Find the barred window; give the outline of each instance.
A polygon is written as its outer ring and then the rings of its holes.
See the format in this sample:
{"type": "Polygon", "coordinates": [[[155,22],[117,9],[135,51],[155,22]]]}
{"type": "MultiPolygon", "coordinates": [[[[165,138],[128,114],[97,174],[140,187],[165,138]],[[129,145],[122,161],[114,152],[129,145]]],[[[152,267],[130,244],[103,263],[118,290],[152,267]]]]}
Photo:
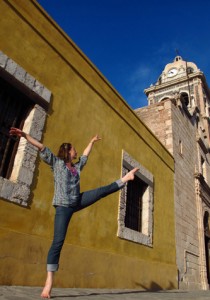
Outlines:
{"type": "Polygon", "coordinates": [[[125,223],[125,227],[129,228],[136,231],[141,232],[142,230],[142,198],[148,186],[146,183],[137,176],[136,175],[133,181],[129,181],[127,187],[127,195],[126,208],[125,223]]]}
{"type": "Polygon", "coordinates": [[[135,175],[134,181],[129,181],[123,190],[121,190],[120,199],[119,209],[118,224],[118,237],[152,247],[153,219],[153,175],[127,153],[123,150],[122,173],[122,177],[128,172],[135,167],[139,167],[139,171],[135,175]]]}
{"type": "Polygon", "coordinates": [[[0,79],[0,176],[6,178],[10,178],[11,172],[13,166],[15,154],[17,150],[18,143],[18,139],[14,137],[9,137],[9,131],[10,127],[17,127],[22,129],[25,119],[29,112],[33,106],[33,102],[11,85],[1,78],[0,79]]]}

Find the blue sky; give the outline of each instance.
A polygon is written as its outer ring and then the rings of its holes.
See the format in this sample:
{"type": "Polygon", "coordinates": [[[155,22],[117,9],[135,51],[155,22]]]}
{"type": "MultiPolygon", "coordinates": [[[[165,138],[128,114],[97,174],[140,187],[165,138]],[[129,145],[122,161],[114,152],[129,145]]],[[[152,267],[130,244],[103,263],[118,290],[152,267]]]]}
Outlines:
{"type": "Polygon", "coordinates": [[[210,87],[210,0],[204,0],[197,1],[187,0],[149,0],[57,0],[37,0],[48,13],[70,37],[101,72],[125,100],[133,109],[147,105],[147,100],[143,90],[149,87],[151,83],[155,83],[167,63],[171,63],[176,55],[176,48],[184,60],[195,62],[202,72],[203,71],[210,87]]]}

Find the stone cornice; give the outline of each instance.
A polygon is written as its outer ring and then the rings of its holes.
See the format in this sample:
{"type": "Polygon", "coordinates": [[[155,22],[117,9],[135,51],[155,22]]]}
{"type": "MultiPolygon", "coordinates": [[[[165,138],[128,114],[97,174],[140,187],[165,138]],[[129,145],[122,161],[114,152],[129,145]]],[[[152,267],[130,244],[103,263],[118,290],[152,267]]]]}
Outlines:
{"type": "Polygon", "coordinates": [[[199,135],[197,132],[196,136],[196,140],[200,146],[201,148],[204,152],[206,155],[209,151],[209,149],[205,144],[203,140],[199,135]]]}
{"type": "Polygon", "coordinates": [[[210,206],[210,188],[208,184],[206,182],[202,174],[198,172],[197,172],[194,174],[194,178],[198,180],[200,184],[200,186],[199,191],[203,201],[209,206],[210,206]],[[206,194],[207,195],[209,196],[207,200],[206,194]]]}
{"type": "Polygon", "coordinates": [[[177,84],[183,83],[192,79],[197,78],[201,78],[201,79],[204,84],[205,88],[206,88],[209,95],[210,95],[208,86],[207,85],[205,77],[203,73],[204,72],[199,71],[197,72],[192,74],[188,74],[187,76],[180,77],[175,79],[161,84],[157,84],[148,88],[144,90],[144,92],[148,97],[148,94],[152,92],[156,92],[160,90],[171,86],[175,86],[177,84]]]}

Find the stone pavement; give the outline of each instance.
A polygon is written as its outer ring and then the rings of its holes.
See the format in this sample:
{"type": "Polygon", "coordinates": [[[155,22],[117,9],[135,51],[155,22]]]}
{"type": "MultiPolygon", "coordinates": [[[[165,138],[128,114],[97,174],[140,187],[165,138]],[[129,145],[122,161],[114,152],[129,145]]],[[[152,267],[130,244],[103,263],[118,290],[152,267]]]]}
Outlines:
{"type": "MultiPolygon", "coordinates": [[[[146,291],[138,290],[125,290],[91,289],[81,289],[59,288],[54,288],[51,299],[62,300],[72,299],[79,300],[107,300],[111,299],[116,300],[130,300],[134,299],[143,300],[174,300],[178,299],[191,300],[205,300],[210,299],[210,291],[187,291],[175,290],[150,292],[146,291]]],[[[40,287],[32,287],[10,286],[0,286],[0,300],[29,300],[40,299],[41,289],[40,287]]]]}

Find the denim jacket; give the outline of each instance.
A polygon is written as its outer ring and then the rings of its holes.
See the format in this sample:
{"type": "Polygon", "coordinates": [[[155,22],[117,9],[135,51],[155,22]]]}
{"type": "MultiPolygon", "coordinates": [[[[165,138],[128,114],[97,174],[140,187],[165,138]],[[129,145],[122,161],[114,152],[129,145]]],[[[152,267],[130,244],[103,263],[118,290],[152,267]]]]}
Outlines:
{"type": "Polygon", "coordinates": [[[64,161],[57,157],[51,152],[49,148],[45,147],[41,152],[40,150],[40,156],[43,161],[50,165],[54,175],[54,190],[53,205],[55,206],[59,205],[60,206],[75,206],[78,204],[80,192],[80,173],[87,161],[88,157],[83,155],[80,157],[78,162],[74,164],[75,172],[73,173],[69,170],[64,161]]]}

